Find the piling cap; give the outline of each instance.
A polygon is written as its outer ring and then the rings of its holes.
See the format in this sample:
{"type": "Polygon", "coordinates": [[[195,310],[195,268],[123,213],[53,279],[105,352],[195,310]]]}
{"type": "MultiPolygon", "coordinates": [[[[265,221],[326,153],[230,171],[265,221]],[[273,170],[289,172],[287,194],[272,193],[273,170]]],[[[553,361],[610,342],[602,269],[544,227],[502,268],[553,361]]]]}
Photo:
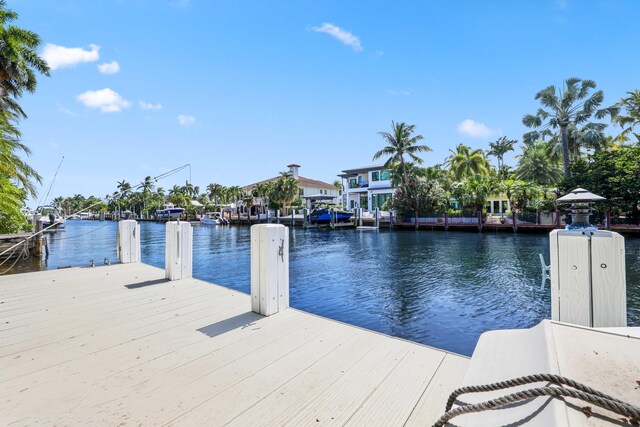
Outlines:
{"type": "Polygon", "coordinates": [[[576,188],[568,194],[557,199],[558,202],[565,203],[581,203],[594,202],[604,200],[606,200],[606,198],[592,193],[584,189],[580,188],[576,188]]]}

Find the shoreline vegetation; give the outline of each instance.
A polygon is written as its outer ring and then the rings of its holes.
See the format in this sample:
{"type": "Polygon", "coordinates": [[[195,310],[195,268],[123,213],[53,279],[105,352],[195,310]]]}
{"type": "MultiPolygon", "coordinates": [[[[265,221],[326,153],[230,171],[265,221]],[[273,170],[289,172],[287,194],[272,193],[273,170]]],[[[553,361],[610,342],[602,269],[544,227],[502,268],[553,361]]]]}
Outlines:
{"type": "Polygon", "coordinates": [[[15,233],[30,229],[30,225],[22,211],[24,203],[29,196],[36,197],[36,184],[40,184],[42,180],[39,174],[25,162],[21,156],[29,156],[31,151],[21,140],[21,134],[18,127],[20,121],[28,117],[18,102],[25,92],[34,93],[37,86],[37,72],[49,77],[49,65],[37,55],[37,49],[41,42],[39,36],[31,31],[20,28],[11,23],[18,19],[18,14],[6,8],[6,1],[0,0],[0,233],[15,233]]]}
{"type": "MultiPolygon", "coordinates": [[[[488,143],[485,149],[458,144],[442,162],[424,167],[424,160],[418,155],[432,150],[426,145],[420,143],[426,139],[415,131],[415,125],[391,121],[391,132],[378,132],[386,144],[372,159],[385,159],[384,169],[389,172],[395,192],[382,208],[396,211],[398,216],[418,218],[423,213],[446,212],[452,215],[486,214],[488,197],[499,196],[509,201],[508,214],[556,211],[556,198],[577,187],[583,187],[608,199],[597,208],[635,225],[640,225],[640,90],[630,90],[624,98],[609,106],[603,106],[604,94],[591,79],[568,78],[560,88],[552,85],[539,91],[534,98],[541,105],[534,114],[525,114],[521,122],[531,130],[524,134],[521,141],[504,136],[488,143]],[[516,165],[505,164],[505,154],[516,151],[516,165]]],[[[37,34],[12,25],[19,15],[6,8],[5,0],[0,0],[0,163],[0,233],[17,233],[32,228],[25,217],[26,199],[37,196],[36,185],[42,182],[40,175],[23,160],[32,153],[22,141],[18,125],[27,115],[18,102],[25,91],[32,93],[36,91],[38,73],[49,77],[49,66],[36,52],[41,40],[37,34]]],[[[157,179],[148,176],[134,188],[127,180],[117,181],[117,191],[101,199],[95,196],[55,197],[51,203],[67,215],[88,209],[91,213],[128,211],[141,218],[150,218],[168,202],[185,208],[187,217],[203,212],[229,208],[244,212],[253,208],[263,214],[268,209],[279,209],[283,212],[304,207],[296,179],[288,172],[282,172],[277,180],[256,185],[249,193],[238,187],[211,183],[202,188],[189,182],[166,189],[157,185],[157,179]]],[[[342,182],[336,180],[334,184],[343,198],[342,182]]]]}

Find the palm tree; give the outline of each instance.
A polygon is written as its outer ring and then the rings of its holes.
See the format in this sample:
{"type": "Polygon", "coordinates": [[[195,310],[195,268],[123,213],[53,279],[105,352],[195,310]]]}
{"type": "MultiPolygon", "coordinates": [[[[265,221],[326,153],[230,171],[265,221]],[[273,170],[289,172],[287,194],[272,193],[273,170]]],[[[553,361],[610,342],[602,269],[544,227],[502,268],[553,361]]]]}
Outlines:
{"type": "Polygon", "coordinates": [[[407,155],[414,164],[419,165],[423,163],[422,159],[415,154],[421,152],[427,152],[432,151],[428,146],[416,144],[425,138],[421,135],[412,136],[416,125],[408,125],[403,122],[396,123],[392,120],[392,133],[384,132],[378,132],[388,144],[381,150],[374,154],[373,161],[384,156],[390,156],[384,163],[383,169],[390,169],[393,164],[398,163],[402,176],[402,185],[406,191],[409,179],[408,172],[406,165],[407,161],[404,156],[407,155]]]}
{"type": "Polygon", "coordinates": [[[562,180],[563,174],[559,163],[550,156],[547,143],[543,141],[540,141],[524,146],[521,154],[517,156],[519,159],[516,171],[516,178],[525,181],[533,182],[539,185],[553,185],[558,183],[562,180]]]}
{"type": "Polygon", "coordinates": [[[125,180],[121,180],[123,181],[117,181],[117,187],[121,194],[120,198],[125,198],[129,196],[131,193],[131,185],[125,180]]]}
{"type": "Polygon", "coordinates": [[[10,123],[7,112],[0,112],[0,175],[8,179],[17,181],[30,195],[35,197],[36,191],[33,181],[41,184],[41,179],[40,175],[20,158],[17,153],[21,152],[28,156],[31,154],[30,149],[20,141],[20,133],[17,128],[10,123]]]}
{"type": "MultiPolygon", "coordinates": [[[[600,89],[588,96],[590,90],[596,88],[596,83],[591,80],[584,80],[577,78],[570,78],[565,81],[564,89],[558,90],[552,85],[538,92],[535,97],[547,110],[539,108],[535,115],[528,114],[523,117],[523,125],[535,129],[523,136],[525,144],[530,143],[550,137],[554,137],[562,145],[564,176],[569,176],[569,166],[571,162],[570,151],[570,138],[577,147],[580,141],[595,144],[598,139],[604,138],[603,130],[606,125],[588,122],[593,115],[596,119],[602,119],[607,115],[616,116],[619,107],[614,106],[598,110],[604,99],[604,93],[600,89]],[[560,135],[554,132],[559,129],[560,135]]],[[[574,153],[579,152],[579,148],[575,148],[574,153]]]]}
{"type": "Polygon", "coordinates": [[[45,61],[38,56],[37,49],[41,42],[38,35],[30,31],[22,29],[9,24],[18,18],[18,14],[6,8],[5,0],[0,0],[0,111],[10,111],[17,117],[26,117],[25,113],[14,99],[21,97],[25,89],[29,92],[34,92],[37,86],[36,71],[49,77],[49,68],[45,61]]]}
{"type": "Polygon", "coordinates": [[[450,170],[456,180],[460,180],[466,177],[470,177],[476,175],[488,175],[490,170],[490,166],[483,150],[479,149],[472,150],[469,146],[462,144],[458,144],[456,147],[456,151],[450,150],[452,154],[447,159],[450,170]]]}
{"type": "Polygon", "coordinates": [[[221,198],[223,194],[224,187],[222,185],[215,183],[211,183],[207,185],[206,190],[210,200],[216,204],[219,204],[221,198]]]}
{"type": "Polygon", "coordinates": [[[613,141],[623,143],[629,140],[629,134],[633,134],[640,145],[640,134],[634,132],[634,128],[640,127],[640,90],[635,90],[627,93],[629,95],[624,98],[617,104],[627,114],[623,115],[618,114],[613,117],[613,121],[622,128],[622,132],[613,141]]]}
{"type": "Polygon", "coordinates": [[[498,162],[498,174],[504,179],[504,156],[507,152],[512,151],[514,146],[517,142],[517,140],[509,140],[506,136],[502,136],[495,141],[489,143],[491,150],[486,154],[497,158],[498,162]]]}
{"type": "Polygon", "coordinates": [[[153,190],[155,186],[153,181],[151,177],[147,176],[140,184],[139,187],[140,187],[142,191],[143,207],[143,211],[146,212],[147,208],[147,200],[149,193],[153,190]]]}

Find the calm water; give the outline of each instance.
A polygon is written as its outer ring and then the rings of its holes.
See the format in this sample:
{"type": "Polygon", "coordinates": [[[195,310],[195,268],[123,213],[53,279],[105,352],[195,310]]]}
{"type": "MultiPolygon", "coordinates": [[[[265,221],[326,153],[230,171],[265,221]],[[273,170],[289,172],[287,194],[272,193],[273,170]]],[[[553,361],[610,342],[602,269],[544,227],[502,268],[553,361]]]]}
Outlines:
{"type": "MultiPolygon", "coordinates": [[[[294,229],[291,233],[290,252],[290,302],[293,307],[345,322],[470,356],[481,332],[494,329],[531,327],[550,315],[550,292],[548,284],[541,291],[538,253],[543,253],[548,263],[548,237],[544,235],[443,232],[362,232],[294,229]]],[[[194,277],[249,293],[250,287],[249,228],[194,226],[194,277]]],[[[43,266],[26,263],[18,268],[23,271],[41,267],[50,269],[65,266],[87,266],[92,257],[99,266],[105,257],[112,261],[116,259],[115,244],[116,224],[110,222],[68,221],[67,230],[49,236],[50,255],[43,266]]],[[[629,325],[640,326],[640,239],[626,238],[629,325]]],[[[142,262],[164,268],[164,224],[141,223],[142,262]]]]}

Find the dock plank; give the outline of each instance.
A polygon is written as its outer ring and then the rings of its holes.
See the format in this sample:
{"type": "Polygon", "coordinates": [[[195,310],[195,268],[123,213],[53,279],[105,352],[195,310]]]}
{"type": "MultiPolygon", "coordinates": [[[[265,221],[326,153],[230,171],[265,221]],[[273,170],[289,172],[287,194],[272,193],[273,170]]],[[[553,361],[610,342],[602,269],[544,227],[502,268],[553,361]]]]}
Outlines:
{"type": "Polygon", "coordinates": [[[440,416],[447,394],[460,384],[469,359],[453,354],[387,336],[291,309],[267,318],[251,312],[249,295],[194,279],[164,283],[164,271],[141,263],[90,268],[58,270],[0,277],[0,318],[10,323],[0,323],[0,411],[5,425],[294,425],[309,424],[346,425],[423,425],[440,416]]]}

